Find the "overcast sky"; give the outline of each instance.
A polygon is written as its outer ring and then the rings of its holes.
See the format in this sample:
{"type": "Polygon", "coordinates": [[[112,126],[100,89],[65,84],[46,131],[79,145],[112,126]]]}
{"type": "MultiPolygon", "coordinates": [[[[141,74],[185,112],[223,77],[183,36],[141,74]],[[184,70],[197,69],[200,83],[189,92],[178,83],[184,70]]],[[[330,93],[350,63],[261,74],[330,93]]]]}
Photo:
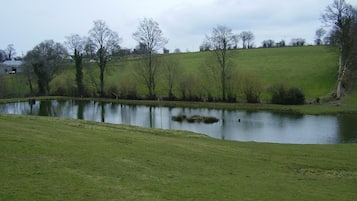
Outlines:
{"type": "MultiPolygon", "coordinates": [[[[205,36],[211,32],[212,28],[218,25],[224,25],[230,28],[236,33],[244,31],[252,31],[256,37],[255,42],[256,46],[260,46],[263,40],[272,39],[276,41],[283,40],[289,43],[292,38],[305,38],[308,43],[313,43],[315,31],[322,26],[320,17],[327,5],[331,4],[334,0],[0,0],[1,19],[0,38],[0,49],[5,49],[8,44],[14,44],[17,54],[21,56],[41,42],[50,38],[58,42],[64,42],[65,35],[76,34],[87,36],[89,31],[93,26],[93,20],[103,19],[111,29],[117,32],[122,39],[121,47],[134,48],[136,44],[132,37],[132,33],[136,31],[140,20],[145,17],[152,18],[157,21],[165,36],[169,41],[166,47],[172,51],[177,47],[184,51],[197,51],[205,36]]],[[[357,0],[346,0],[352,5],[357,6],[357,0]]]]}

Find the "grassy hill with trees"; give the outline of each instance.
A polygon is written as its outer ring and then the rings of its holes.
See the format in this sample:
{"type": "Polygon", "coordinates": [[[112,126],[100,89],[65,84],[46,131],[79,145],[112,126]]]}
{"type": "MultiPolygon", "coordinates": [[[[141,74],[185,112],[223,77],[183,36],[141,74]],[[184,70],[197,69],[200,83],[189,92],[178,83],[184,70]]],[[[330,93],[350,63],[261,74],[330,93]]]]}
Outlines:
{"type": "MultiPolygon", "coordinates": [[[[308,100],[313,100],[319,97],[330,96],[336,85],[336,73],[338,69],[338,57],[337,50],[333,48],[325,46],[309,46],[305,47],[265,48],[260,49],[238,50],[231,50],[231,60],[235,71],[232,76],[236,77],[236,81],[233,86],[239,101],[244,102],[240,80],[246,77],[253,77],[259,82],[262,89],[262,100],[267,103],[270,98],[269,88],[277,84],[281,84],[287,87],[296,87],[302,90],[308,100]]],[[[182,97],[182,93],[183,87],[195,95],[207,98],[209,91],[211,96],[218,96],[217,81],[210,76],[210,69],[208,66],[212,61],[212,52],[196,52],[192,53],[181,53],[165,55],[159,55],[165,60],[177,62],[177,68],[180,68],[175,75],[175,80],[173,93],[178,98],[182,97]]],[[[144,81],[137,69],[140,64],[138,57],[128,57],[118,60],[114,60],[109,63],[105,76],[105,92],[110,96],[112,91],[118,93],[127,90],[132,90],[137,96],[144,97],[148,93],[145,87],[144,81]]],[[[51,87],[53,95],[71,95],[75,89],[75,71],[73,66],[70,66],[52,81],[51,87]]],[[[97,79],[99,71],[95,63],[84,63],[84,83],[88,94],[95,95],[99,85],[97,79]]],[[[157,96],[164,97],[168,95],[167,78],[162,67],[158,72],[156,92],[157,96]]]]}
{"type": "MultiPolygon", "coordinates": [[[[328,46],[305,46],[303,47],[265,48],[242,50],[230,50],[235,82],[232,88],[236,94],[238,102],[246,102],[242,87],[246,78],[250,78],[259,85],[261,92],[260,98],[263,103],[271,103],[271,88],[279,84],[287,88],[294,87],[301,89],[305,96],[307,102],[314,102],[318,97],[322,103],[331,100],[334,91],[337,83],[336,77],[338,72],[338,49],[328,46]]],[[[186,97],[189,93],[201,97],[200,101],[208,100],[209,96],[219,98],[219,91],[216,80],[211,76],[210,67],[214,52],[193,52],[191,53],[179,53],[159,55],[163,63],[175,63],[173,88],[172,92],[178,99],[182,99],[182,89],[186,91],[186,97]]],[[[105,85],[104,90],[108,97],[113,98],[113,93],[119,95],[119,98],[145,98],[148,92],[139,70],[141,56],[128,56],[120,58],[114,58],[108,64],[105,74],[105,85]]],[[[66,65],[55,77],[50,83],[50,95],[71,96],[77,96],[76,71],[73,63],[66,65]]],[[[1,84],[0,89],[2,98],[34,96],[29,90],[28,77],[24,74],[0,76],[1,84]]],[[[84,59],[83,69],[85,96],[90,97],[98,97],[100,88],[99,75],[99,69],[96,63],[84,59]]],[[[156,93],[158,97],[167,97],[169,90],[165,65],[158,70],[156,93]]],[[[341,100],[345,111],[355,110],[357,95],[352,86],[348,86],[347,97],[341,100]]],[[[37,91],[36,81],[32,78],[32,88],[37,91]]]]}

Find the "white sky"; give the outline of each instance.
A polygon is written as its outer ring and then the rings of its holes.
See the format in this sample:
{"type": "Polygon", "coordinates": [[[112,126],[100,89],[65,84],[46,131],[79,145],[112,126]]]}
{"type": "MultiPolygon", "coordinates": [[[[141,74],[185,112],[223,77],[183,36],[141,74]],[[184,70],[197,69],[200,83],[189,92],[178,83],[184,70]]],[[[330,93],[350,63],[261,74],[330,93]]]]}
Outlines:
{"type": "MultiPolygon", "coordinates": [[[[132,33],[136,31],[140,20],[145,17],[152,18],[157,21],[165,36],[170,42],[165,46],[172,51],[177,47],[184,51],[197,51],[205,36],[211,32],[212,28],[218,25],[224,25],[230,28],[236,33],[244,31],[251,31],[256,35],[255,44],[260,47],[262,41],[268,39],[279,41],[284,39],[288,44],[292,38],[305,38],[308,43],[313,43],[316,30],[324,25],[319,20],[327,5],[331,4],[334,0],[0,0],[0,14],[1,18],[0,35],[0,49],[5,49],[8,44],[14,44],[17,54],[21,56],[41,42],[50,38],[58,42],[64,42],[66,36],[73,34],[87,36],[89,31],[93,26],[93,20],[103,19],[111,29],[117,32],[122,39],[121,47],[134,48],[137,42],[132,38],[132,33]]],[[[355,6],[357,5],[357,0],[347,0],[347,2],[355,6]]]]}

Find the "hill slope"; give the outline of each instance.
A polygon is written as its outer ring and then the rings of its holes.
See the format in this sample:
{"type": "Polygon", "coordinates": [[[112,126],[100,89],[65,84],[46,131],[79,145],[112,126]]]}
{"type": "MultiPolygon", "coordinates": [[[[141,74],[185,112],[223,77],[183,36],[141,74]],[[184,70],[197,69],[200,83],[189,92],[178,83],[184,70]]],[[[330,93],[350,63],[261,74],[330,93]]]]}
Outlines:
{"type": "Polygon", "coordinates": [[[152,200],[290,200],[355,200],[357,193],[357,147],[353,145],[286,145],[234,142],[217,140],[188,132],[148,129],[119,125],[104,124],[74,120],[39,117],[0,115],[0,200],[152,200]]]}
{"type": "MultiPolygon", "coordinates": [[[[234,50],[230,51],[232,64],[238,73],[238,82],[239,80],[239,75],[243,75],[247,72],[256,76],[263,84],[265,91],[262,98],[269,99],[267,89],[275,84],[283,84],[289,87],[297,87],[303,90],[308,99],[314,99],[318,97],[325,96],[332,92],[335,88],[338,56],[335,49],[324,46],[309,46],[305,47],[293,47],[262,49],[234,50]]],[[[207,63],[212,63],[213,52],[196,52],[194,53],[185,53],[165,55],[164,57],[179,62],[181,70],[177,77],[181,78],[186,76],[199,81],[196,87],[196,92],[205,95],[209,90],[214,96],[217,88],[214,80],[206,73],[207,69],[207,63]]],[[[135,86],[139,95],[146,95],[147,91],[142,78],[134,69],[137,69],[139,64],[135,59],[129,58],[129,59],[110,62],[105,75],[106,81],[106,90],[116,88],[118,91],[127,85],[135,86]]],[[[74,86],[74,70],[69,73],[65,73],[58,77],[53,83],[53,88],[60,86],[74,86]]],[[[168,94],[166,81],[161,71],[157,80],[157,94],[164,97],[168,94]]],[[[100,76],[93,76],[89,77],[87,72],[85,79],[87,88],[93,87],[93,79],[100,76]]],[[[181,96],[177,82],[174,92],[176,96],[181,96]]],[[[90,64],[95,71],[98,69],[93,64],[90,64]]],[[[236,83],[237,87],[239,87],[239,82],[236,83]]]]}

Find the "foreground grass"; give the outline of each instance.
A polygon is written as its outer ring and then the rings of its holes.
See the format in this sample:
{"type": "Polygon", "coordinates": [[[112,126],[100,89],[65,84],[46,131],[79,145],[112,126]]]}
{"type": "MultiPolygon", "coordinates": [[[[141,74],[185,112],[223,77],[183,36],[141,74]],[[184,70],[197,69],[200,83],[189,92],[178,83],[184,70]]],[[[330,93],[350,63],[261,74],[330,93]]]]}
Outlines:
{"type": "Polygon", "coordinates": [[[105,124],[75,120],[28,116],[0,115],[0,200],[290,200],[355,200],[357,193],[357,147],[351,144],[337,145],[286,145],[255,143],[246,143],[216,140],[205,136],[181,131],[171,131],[105,124]]]}

